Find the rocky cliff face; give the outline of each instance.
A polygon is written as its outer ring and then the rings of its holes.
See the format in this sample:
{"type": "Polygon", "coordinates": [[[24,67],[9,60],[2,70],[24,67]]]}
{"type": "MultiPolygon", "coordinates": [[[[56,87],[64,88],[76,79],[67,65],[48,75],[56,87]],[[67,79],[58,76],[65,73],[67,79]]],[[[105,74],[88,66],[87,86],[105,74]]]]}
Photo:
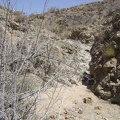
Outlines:
{"type": "Polygon", "coordinates": [[[117,11],[112,12],[107,16],[106,21],[104,19],[103,26],[103,30],[101,30],[101,33],[103,34],[99,34],[99,37],[96,37],[95,43],[94,43],[90,52],[92,57],[92,59],[90,63],[90,73],[94,76],[95,82],[92,89],[95,93],[97,95],[103,99],[107,100],[108,99],[112,99],[110,100],[114,103],[119,103],[120,105],[120,9],[116,10],[117,11]]]}

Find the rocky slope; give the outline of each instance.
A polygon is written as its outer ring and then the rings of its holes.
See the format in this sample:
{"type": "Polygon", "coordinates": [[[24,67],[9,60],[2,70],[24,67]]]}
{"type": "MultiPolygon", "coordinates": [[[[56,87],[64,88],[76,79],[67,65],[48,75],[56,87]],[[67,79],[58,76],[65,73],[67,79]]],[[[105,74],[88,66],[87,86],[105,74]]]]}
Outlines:
{"type": "MultiPolygon", "coordinates": [[[[101,24],[101,20],[111,11],[113,11],[117,8],[119,8],[119,0],[104,0],[100,2],[96,2],[88,4],[77,6],[65,9],[60,10],[56,10],[56,9],[51,12],[51,11],[45,14],[44,19],[45,26],[44,27],[50,30],[58,35],[62,38],[67,38],[80,40],[84,42],[87,40],[88,41],[90,41],[94,39],[89,39],[92,35],[92,37],[95,35],[96,31],[96,29],[98,29],[101,24]],[[84,31],[89,34],[84,34],[84,31]],[[94,35],[93,34],[94,32],[94,35]]],[[[39,16],[38,14],[37,18],[39,16]]]]}
{"type": "Polygon", "coordinates": [[[90,71],[93,76],[94,76],[95,82],[94,86],[93,87],[94,90],[93,91],[102,98],[106,100],[109,99],[111,99],[113,103],[117,103],[120,104],[120,87],[119,70],[119,57],[120,47],[119,49],[120,31],[120,10],[116,10],[110,14],[109,18],[109,23],[108,21],[104,23],[104,25],[102,33],[103,33],[101,37],[96,38],[96,39],[95,43],[94,43],[90,53],[91,53],[92,59],[90,65],[90,71]]]}
{"type": "MultiPolygon", "coordinates": [[[[2,59],[0,65],[1,78],[3,79],[4,74],[4,70],[6,67],[6,81],[7,79],[6,85],[7,91],[5,95],[6,99],[5,103],[6,107],[6,116],[12,116],[11,108],[13,109],[14,100],[10,98],[14,98],[14,91],[11,91],[14,86],[14,78],[17,82],[17,96],[16,98],[18,102],[16,106],[17,113],[17,117],[20,118],[21,113],[23,116],[29,108],[32,103],[30,100],[37,97],[35,110],[30,111],[30,115],[26,117],[29,119],[36,119],[36,120],[40,118],[45,120],[52,119],[58,119],[65,120],[63,119],[75,120],[79,119],[84,120],[91,120],[95,119],[106,120],[120,119],[119,116],[119,106],[113,105],[98,98],[83,85],[82,84],[83,73],[87,72],[86,74],[92,77],[87,79],[86,85],[97,95],[106,100],[111,99],[113,103],[119,103],[120,84],[119,83],[119,39],[120,35],[119,31],[120,26],[119,19],[119,10],[113,11],[119,7],[119,0],[105,0],[101,2],[97,2],[85,5],[78,6],[66,9],[45,13],[45,16],[40,14],[27,17],[22,13],[17,11],[13,12],[9,11],[8,17],[6,17],[6,10],[0,8],[0,37],[1,35],[0,48],[1,52],[0,59],[2,59]],[[6,40],[6,50],[7,48],[6,57],[6,63],[3,62],[4,52],[4,40],[6,40]],[[31,99],[27,99],[32,95],[33,95],[31,99]],[[92,85],[90,82],[92,78],[92,85]],[[90,63],[90,70],[89,67],[89,61],[90,63]],[[91,74],[89,75],[89,69],[91,74]],[[90,114],[87,117],[86,114],[90,114]],[[35,118],[36,115],[39,118],[35,118]],[[112,115],[111,113],[116,113],[112,115]]],[[[0,92],[0,100],[1,98],[1,90],[0,92]]],[[[0,117],[2,116],[0,113],[0,117]]]]}
{"type": "MultiPolygon", "coordinates": [[[[32,21],[33,23],[29,23],[29,19],[20,12],[13,12],[3,8],[0,11],[1,16],[0,21],[0,38],[1,36],[0,47],[1,51],[0,58],[1,63],[0,64],[0,70],[1,76],[0,83],[1,81],[0,88],[0,111],[4,105],[2,104],[4,101],[6,117],[1,111],[0,118],[8,119],[12,119],[14,106],[14,103],[16,103],[16,117],[19,118],[22,116],[26,119],[30,117],[32,113],[32,109],[29,114],[27,114],[26,111],[29,111],[32,103],[37,96],[39,96],[37,101],[40,100],[41,102],[42,93],[47,91],[47,95],[50,91],[48,90],[52,87],[58,90],[60,85],[64,86],[71,87],[73,86],[73,82],[77,84],[81,79],[82,73],[87,70],[88,70],[89,66],[87,63],[90,61],[90,55],[89,53],[91,44],[87,45],[82,43],[79,41],[75,41],[70,39],[66,39],[62,40],[59,36],[52,32],[47,30],[46,28],[42,29],[39,28],[38,23],[41,24],[41,20],[40,22],[38,18],[37,21],[32,21]],[[5,94],[3,94],[3,88],[2,84],[5,77],[6,79],[5,88],[5,94]],[[22,19],[25,17],[27,19],[22,19]],[[6,74],[3,72],[6,71],[6,74]],[[38,95],[41,94],[41,96],[38,95]]],[[[54,91],[51,97],[51,94],[49,100],[51,100],[51,98],[54,94],[54,91]]],[[[40,101],[38,105],[41,105],[40,101]]],[[[45,107],[48,104],[46,103],[45,107]]],[[[33,108],[34,110],[34,105],[33,108]]]]}

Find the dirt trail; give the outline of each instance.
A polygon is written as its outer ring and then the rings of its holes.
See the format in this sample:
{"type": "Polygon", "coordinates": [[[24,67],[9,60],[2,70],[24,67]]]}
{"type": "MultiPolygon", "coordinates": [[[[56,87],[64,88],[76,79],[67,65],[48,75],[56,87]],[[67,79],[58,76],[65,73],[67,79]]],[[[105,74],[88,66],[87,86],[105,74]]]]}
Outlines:
{"type": "Polygon", "coordinates": [[[63,86],[55,89],[55,88],[48,89],[45,93],[41,95],[42,97],[40,101],[38,101],[37,108],[37,113],[40,118],[41,115],[44,116],[44,120],[119,120],[120,118],[120,108],[118,105],[114,105],[110,103],[107,101],[102,100],[95,96],[91,91],[87,89],[88,88],[80,83],[79,84],[78,86],[75,85],[71,87],[65,87],[63,86]],[[52,97],[52,101],[49,101],[49,98],[52,97]],[[46,113],[48,114],[44,114],[44,112],[48,112],[46,113]],[[45,111],[45,108],[48,109],[45,111]],[[53,92],[55,92],[54,94],[53,96],[53,92]]]}

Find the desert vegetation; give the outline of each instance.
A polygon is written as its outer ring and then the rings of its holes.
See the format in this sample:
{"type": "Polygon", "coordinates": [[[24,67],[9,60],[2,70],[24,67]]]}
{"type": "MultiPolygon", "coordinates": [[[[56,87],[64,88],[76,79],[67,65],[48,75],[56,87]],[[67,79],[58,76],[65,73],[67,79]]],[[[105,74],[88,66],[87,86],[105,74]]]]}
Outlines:
{"type": "Polygon", "coordinates": [[[37,14],[32,13],[27,17],[24,12],[13,10],[10,1],[6,1],[5,6],[0,6],[0,120],[66,120],[64,119],[73,120],[99,119],[104,120],[108,118],[111,120],[115,119],[119,119],[119,106],[110,104],[110,102],[105,102],[99,98],[111,101],[111,103],[119,104],[120,81],[119,58],[120,57],[119,52],[120,48],[119,44],[120,34],[119,30],[120,28],[120,18],[118,6],[119,0],[111,1],[107,0],[73,7],[60,10],[55,7],[47,8],[47,0],[44,2],[44,8],[43,13],[37,14]],[[116,114],[111,115],[110,111],[116,114]],[[110,6],[113,8],[109,10],[110,6]],[[86,86],[82,85],[84,82],[86,86]],[[98,98],[94,95],[100,96],[98,98]],[[87,88],[91,90],[90,92],[87,88]]]}

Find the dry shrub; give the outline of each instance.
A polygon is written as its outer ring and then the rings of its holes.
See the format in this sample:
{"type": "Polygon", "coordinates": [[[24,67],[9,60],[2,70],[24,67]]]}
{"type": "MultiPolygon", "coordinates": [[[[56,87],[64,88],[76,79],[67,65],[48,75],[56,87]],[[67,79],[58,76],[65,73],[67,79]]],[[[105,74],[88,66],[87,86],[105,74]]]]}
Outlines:
{"type": "Polygon", "coordinates": [[[13,15],[14,13],[14,21],[20,23],[25,21],[26,17],[24,13],[23,12],[15,11],[14,11],[13,15]]]}
{"type": "Polygon", "coordinates": [[[32,19],[36,19],[34,18],[40,19],[44,19],[44,15],[42,14],[37,14],[31,13],[33,14],[30,14],[29,18],[32,19]]]}
{"type": "Polygon", "coordinates": [[[59,9],[55,7],[52,7],[48,9],[48,12],[51,13],[58,13],[59,11],[59,9]]]}

